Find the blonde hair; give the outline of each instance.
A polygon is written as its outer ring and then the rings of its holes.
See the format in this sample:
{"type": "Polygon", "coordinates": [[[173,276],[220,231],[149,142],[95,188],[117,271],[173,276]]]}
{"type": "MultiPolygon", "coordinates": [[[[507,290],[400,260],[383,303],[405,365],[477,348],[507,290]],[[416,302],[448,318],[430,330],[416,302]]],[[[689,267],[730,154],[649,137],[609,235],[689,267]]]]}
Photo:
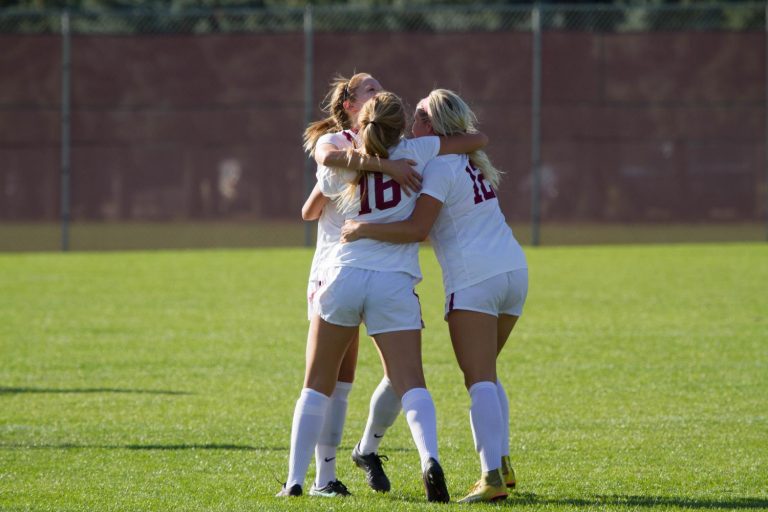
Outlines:
{"type": "Polygon", "coordinates": [[[348,79],[338,74],[332,81],[330,89],[323,101],[322,110],[330,115],[326,118],[309,124],[303,135],[303,148],[313,157],[317,140],[323,135],[352,128],[353,124],[343,105],[346,100],[353,102],[356,98],[356,91],[363,81],[372,77],[369,73],[357,73],[348,79]]]}
{"type": "MultiPolygon", "coordinates": [[[[445,89],[432,90],[426,99],[427,110],[417,109],[416,115],[427,116],[436,135],[451,135],[477,132],[477,117],[467,104],[455,92],[445,89]]],[[[477,150],[468,154],[471,164],[482,172],[484,178],[490,183],[493,188],[497,188],[501,179],[502,171],[494,167],[484,151],[477,150]]]]}
{"type": "MultiPolygon", "coordinates": [[[[364,104],[358,117],[359,125],[358,135],[362,141],[364,150],[366,154],[382,158],[389,158],[389,149],[398,144],[405,131],[406,125],[405,108],[401,99],[392,92],[380,92],[364,104]]],[[[356,197],[356,192],[359,181],[369,173],[359,170],[355,180],[351,182],[337,200],[340,211],[349,211],[357,204],[356,197]]]]}

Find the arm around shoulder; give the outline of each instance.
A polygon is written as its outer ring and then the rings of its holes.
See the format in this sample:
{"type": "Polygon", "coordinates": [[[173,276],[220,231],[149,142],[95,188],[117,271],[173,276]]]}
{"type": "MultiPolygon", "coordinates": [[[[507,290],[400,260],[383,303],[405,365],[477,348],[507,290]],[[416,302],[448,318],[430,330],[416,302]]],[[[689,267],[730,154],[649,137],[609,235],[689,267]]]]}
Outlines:
{"type": "Polygon", "coordinates": [[[444,203],[428,195],[422,194],[417,201],[414,211],[410,218],[402,221],[390,223],[362,223],[348,220],[342,228],[341,242],[351,242],[363,238],[369,238],[392,243],[414,243],[424,241],[427,237],[444,203]]]}
{"type": "Polygon", "coordinates": [[[479,150],[485,147],[489,141],[488,137],[484,133],[478,132],[477,133],[443,136],[440,137],[440,144],[439,155],[452,154],[464,154],[479,150]]]}
{"type": "Polygon", "coordinates": [[[317,220],[320,216],[324,207],[328,203],[329,199],[321,193],[318,183],[317,183],[302,207],[302,220],[309,221],[317,220]]]}
{"type": "Polygon", "coordinates": [[[323,143],[317,145],[314,152],[314,158],[317,165],[327,166],[331,166],[331,162],[336,160],[336,157],[340,154],[345,154],[345,151],[338,148],[334,145],[329,143],[323,143]]]}

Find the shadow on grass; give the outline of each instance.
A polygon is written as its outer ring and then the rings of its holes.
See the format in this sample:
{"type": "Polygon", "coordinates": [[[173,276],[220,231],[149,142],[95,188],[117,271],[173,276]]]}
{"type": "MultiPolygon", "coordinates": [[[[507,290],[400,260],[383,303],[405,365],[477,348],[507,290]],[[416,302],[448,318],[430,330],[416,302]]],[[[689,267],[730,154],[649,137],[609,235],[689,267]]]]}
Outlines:
{"type": "Polygon", "coordinates": [[[116,447],[117,448],[123,448],[131,450],[222,450],[245,451],[259,451],[263,450],[276,451],[287,451],[289,448],[272,448],[258,447],[247,445],[223,444],[199,444],[155,445],[128,445],[116,447]]]}
{"type": "MultiPolygon", "coordinates": [[[[0,449],[48,449],[55,450],[78,449],[115,449],[138,450],[166,450],[170,451],[177,450],[221,450],[244,451],[261,451],[284,452],[290,451],[288,446],[275,447],[271,447],[231,444],[227,443],[185,444],[150,444],[142,445],[138,444],[114,445],[77,444],[73,443],[51,444],[26,444],[17,443],[13,444],[0,444],[0,449]]],[[[412,451],[412,448],[404,447],[396,447],[386,450],[390,452],[403,452],[412,451]]],[[[346,447],[342,446],[341,450],[351,451],[352,447],[346,447]]]]}
{"type": "Polygon", "coordinates": [[[0,444],[0,449],[46,449],[57,450],[80,449],[106,449],[145,450],[149,451],[154,450],[221,450],[244,451],[288,451],[288,447],[259,447],[247,445],[227,444],[217,444],[213,443],[203,444],[153,444],[141,445],[137,444],[119,445],[97,445],[66,443],[60,444],[0,444]]]}
{"type": "Polygon", "coordinates": [[[527,505],[567,505],[579,507],[604,507],[608,506],[617,507],[645,507],[649,508],[664,507],[676,507],[686,509],[729,509],[733,510],[746,509],[763,509],[768,508],[768,499],[752,497],[737,497],[730,499],[691,498],[674,496],[610,495],[596,495],[591,498],[557,498],[541,497],[533,493],[511,493],[508,499],[501,506],[517,507],[527,505]]]}
{"type": "Polygon", "coordinates": [[[166,390],[125,389],[125,388],[41,388],[27,387],[4,387],[0,386],[0,395],[23,394],[27,393],[36,394],[67,394],[110,393],[143,394],[178,395],[191,395],[191,392],[166,390]]]}
{"type": "MultiPolygon", "coordinates": [[[[560,498],[541,497],[533,493],[510,492],[507,500],[493,503],[494,507],[507,508],[517,508],[529,506],[539,508],[543,505],[570,506],[582,508],[595,508],[602,509],[608,507],[652,508],[711,509],[728,509],[732,510],[761,509],[768,507],[768,499],[752,497],[736,497],[732,499],[714,499],[668,496],[606,495],[596,495],[591,497],[577,498],[564,497],[560,498]]],[[[403,503],[424,503],[423,497],[418,496],[390,494],[389,499],[403,503]]],[[[459,499],[463,496],[458,493],[452,496],[452,501],[459,499]]]]}

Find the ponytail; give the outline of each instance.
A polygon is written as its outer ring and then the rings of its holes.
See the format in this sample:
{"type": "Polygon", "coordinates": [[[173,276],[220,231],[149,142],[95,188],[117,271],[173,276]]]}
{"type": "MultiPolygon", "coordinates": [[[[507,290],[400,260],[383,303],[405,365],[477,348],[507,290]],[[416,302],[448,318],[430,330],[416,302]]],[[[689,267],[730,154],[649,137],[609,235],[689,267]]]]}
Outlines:
{"type": "Polygon", "coordinates": [[[483,176],[490,184],[494,189],[498,189],[501,179],[502,171],[493,166],[490,160],[485,152],[481,150],[477,150],[468,154],[469,159],[471,164],[482,173],[483,176]]]}
{"type": "Polygon", "coordinates": [[[314,156],[314,150],[318,140],[322,135],[343,130],[333,116],[330,116],[322,120],[313,122],[305,129],[303,136],[303,148],[310,156],[314,156]]]}
{"type": "MultiPolygon", "coordinates": [[[[442,89],[437,89],[430,92],[429,96],[425,98],[428,108],[423,111],[428,116],[434,132],[439,135],[449,135],[467,133],[477,133],[477,119],[475,114],[465,102],[453,91],[442,89]]],[[[484,151],[478,150],[468,154],[469,159],[473,166],[482,172],[484,178],[490,183],[492,187],[497,189],[501,180],[502,171],[494,167],[484,151]]]]}
{"type": "MultiPolygon", "coordinates": [[[[389,150],[399,142],[405,132],[405,110],[401,99],[396,95],[390,92],[380,92],[364,105],[358,117],[360,128],[358,133],[363,143],[363,148],[366,154],[382,158],[389,158],[389,150]]],[[[341,212],[348,212],[357,204],[356,197],[358,182],[368,174],[364,171],[358,171],[356,178],[350,183],[337,200],[337,204],[341,212]]]]}
{"type": "Polygon", "coordinates": [[[366,73],[358,73],[348,79],[338,74],[331,83],[331,88],[324,98],[322,110],[329,114],[325,119],[311,123],[305,130],[303,136],[303,149],[313,157],[318,139],[323,135],[352,128],[352,122],[344,106],[344,101],[354,101],[356,96],[356,90],[362,81],[371,76],[366,73]]]}

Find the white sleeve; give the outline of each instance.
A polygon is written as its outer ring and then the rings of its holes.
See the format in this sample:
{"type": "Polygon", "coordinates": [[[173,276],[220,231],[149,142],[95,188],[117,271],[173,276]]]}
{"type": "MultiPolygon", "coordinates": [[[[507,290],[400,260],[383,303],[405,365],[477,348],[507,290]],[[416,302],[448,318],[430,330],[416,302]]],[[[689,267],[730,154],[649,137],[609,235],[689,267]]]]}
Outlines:
{"type": "Polygon", "coordinates": [[[318,166],[316,174],[319,189],[324,196],[331,198],[336,197],[344,191],[350,182],[354,180],[357,174],[356,172],[332,167],[322,166],[318,166]]]}
{"type": "Polygon", "coordinates": [[[425,136],[423,137],[419,137],[411,140],[413,144],[412,147],[417,156],[417,160],[425,163],[434,158],[438,155],[440,148],[440,139],[436,136],[425,136]]]}
{"type": "Polygon", "coordinates": [[[351,143],[348,142],[341,132],[335,133],[328,133],[321,136],[317,141],[315,145],[316,147],[325,144],[330,144],[334,146],[338,149],[344,149],[351,146],[351,143]]]}
{"type": "MultiPolygon", "coordinates": [[[[356,172],[334,167],[330,167],[318,165],[316,175],[320,191],[327,197],[333,198],[341,193],[345,189],[349,182],[353,181],[356,176],[356,172]]],[[[340,150],[352,147],[352,143],[347,140],[343,133],[339,132],[323,134],[317,141],[316,146],[324,144],[330,144],[340,150]]]]}
{"type": "Polygon", "coordinates": [[[423,172],[423,178],[421,194],[427,194],[445,204],[453,183],[453,172],[451,172],[451,167],[440,159],[432,159],[426,166],[423,172]]]}

